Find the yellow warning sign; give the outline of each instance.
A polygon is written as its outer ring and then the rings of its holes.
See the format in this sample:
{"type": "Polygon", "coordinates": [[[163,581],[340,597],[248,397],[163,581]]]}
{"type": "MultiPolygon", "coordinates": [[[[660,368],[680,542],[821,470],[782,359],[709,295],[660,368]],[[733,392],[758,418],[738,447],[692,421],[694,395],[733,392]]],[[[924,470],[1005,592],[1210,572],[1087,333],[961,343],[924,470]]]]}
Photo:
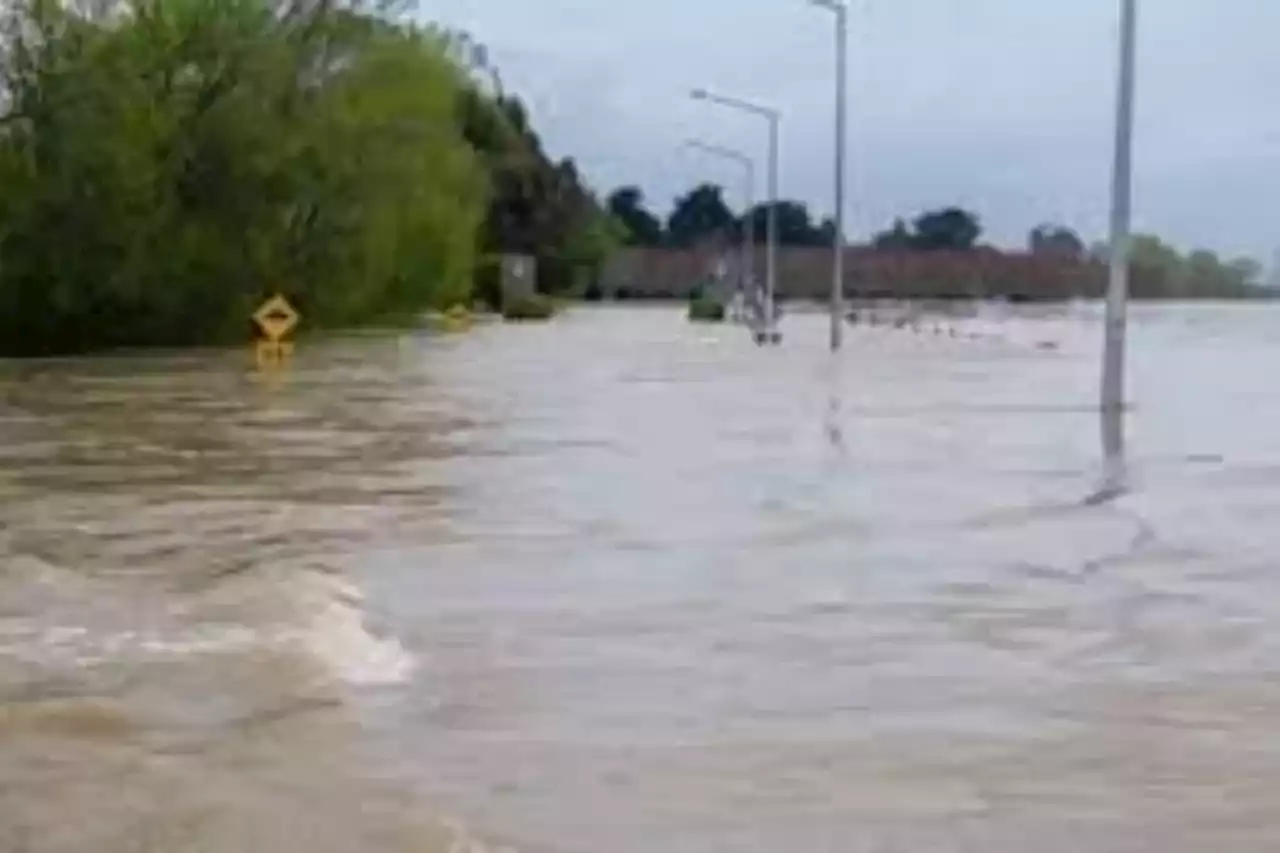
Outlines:
{"type": "Polygon", "coordinates": [[[255,345],[255,358],[259,369],[269,369],[281,367],[293,352],[293,343],[284,339],[294,330],[301,317],[283,296],[275,295],[262,304],[252,316],[262,335],[255,345]]]}
{"type": "Polygon", "coordinates": [[[275,295],[266,301],[253,315],[253,319],[267,340],[273,343],[278,343],[294,329],[298,323],[300,318],[298,314],[284,297],[280,295],[275,295]]]}

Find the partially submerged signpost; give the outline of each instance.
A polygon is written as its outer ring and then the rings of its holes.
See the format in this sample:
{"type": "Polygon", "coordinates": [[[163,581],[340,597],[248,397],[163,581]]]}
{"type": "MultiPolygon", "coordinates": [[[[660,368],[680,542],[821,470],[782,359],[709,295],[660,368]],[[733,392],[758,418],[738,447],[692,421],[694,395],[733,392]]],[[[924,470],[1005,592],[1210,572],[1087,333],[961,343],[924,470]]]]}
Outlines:
{"type": "Polygon", "coordinates": [[[260,368],[277,367],[283,364],[293,352],[293,342],[287,339],[300,321],[300,315],[282,295],[277,294],[263,303],[251,317],[261,333],[255,347],[256,362],[260,368]]]}

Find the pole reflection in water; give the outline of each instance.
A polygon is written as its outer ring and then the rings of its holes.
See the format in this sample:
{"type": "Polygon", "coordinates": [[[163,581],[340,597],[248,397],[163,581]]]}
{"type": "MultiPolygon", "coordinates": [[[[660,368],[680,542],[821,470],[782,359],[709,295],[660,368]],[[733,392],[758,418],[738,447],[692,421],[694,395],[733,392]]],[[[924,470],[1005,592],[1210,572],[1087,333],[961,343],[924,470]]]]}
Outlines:
{"type": "Polygon", "coordinates": [[[827,441],[842,457],[847,453],[843,428],[843,378],[842,363],[837,351],[833,356],[829,369],[828,382],[828,397],[824,425],[827,441]]]}

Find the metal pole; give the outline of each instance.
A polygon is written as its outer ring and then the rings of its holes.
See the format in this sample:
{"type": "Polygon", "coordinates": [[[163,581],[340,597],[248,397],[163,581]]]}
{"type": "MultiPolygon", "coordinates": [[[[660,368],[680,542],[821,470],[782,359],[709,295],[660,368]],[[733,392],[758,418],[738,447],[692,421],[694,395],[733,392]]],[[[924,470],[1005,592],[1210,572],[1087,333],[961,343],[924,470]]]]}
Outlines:
{"type": "Polygon", "coordinates": [[[743,235],[742,258],[743,267],[742,276],[742,283],[743,299],[750,297],[755,274],[754,251],[755,237],[754,232],[755,176],[754,164],[749,158],[743,161],[746,171],[746,191],[743,235]]]}
{"type": "Polygon", "coordinates": [[[847,6],[840,4],[835,7],[836,21],[836,96],[835,166],[835,233],[833,237],[833,275],[830,310],[830,350],[838,353],[842,345],[844,318],[844,266],[845,244],[844,235],[845,171],[847,117],[847,6]]]}
{"type": "Polygon", "coordinates": [[[711,93],[704,89],[694,89],[690,94],[694,99],[708,101],[763,117],[767,120],[769,127],[769,149],[768,184],[769,206],[766,213],[766,282],[763,302],[763,330],[756,335],[762,342],[779,343],[780,337],[775,327],[776,317],[775,301],[776,297],[778,241],[777,213],[779,158],[779,128],[781,115],[778,110],[741,99],[711,93]]]}
{"type": "Polygon", "coordinates": [[[771,341],[776,334],[775,325],[776,312],[775,307],[777,276],[778,233],[777,218],[779,155],[779,115],[771,112],[768,116],[769,124],[769,155],[768,188],[769,204],[766,222],[766,277],[764,326],[766,333],[771,341]]]}
{"type": "Polygon", "coordinates": [[[1120,46],[1110,231],[1109,283],[1106,302],[1101,392],[1102,426],[1104,448],[1110,465],[1117,462],[1123,451],[1123,416],[1125,400],[1125,341],[1131,241],[1132,153],[1136,70],[1135,66],[1137,15],[1137,0],[1121,0],[1120,46]]]}

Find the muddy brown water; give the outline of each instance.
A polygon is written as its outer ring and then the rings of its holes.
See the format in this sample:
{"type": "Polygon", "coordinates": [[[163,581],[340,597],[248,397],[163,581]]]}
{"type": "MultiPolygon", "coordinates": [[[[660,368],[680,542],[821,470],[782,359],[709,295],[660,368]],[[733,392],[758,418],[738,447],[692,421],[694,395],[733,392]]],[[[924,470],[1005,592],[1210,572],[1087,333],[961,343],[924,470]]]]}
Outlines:
{"type": "Polygon", "coordinates": [[[254,375],[247,352],[130,355],[0,366],[0,851],[432,851],[508,849],[549,853],[688,851],[1257,851],[1280,845],[1280,523],[1279,310],[1202,304],[1134,309],[1129,495],[1089,506],[1101,472],[1095,394],[1100,327],[1093,308],[920,319],[919,329],[856,328],[840,361],[828,358],[823,317],[789,313],[784,347],[760,350],[739,327],[693,327],[671,308],[577,310],[546,326],[484,327],[457,337],[407,333],[306,343],[285,375],[254,375]]]}

